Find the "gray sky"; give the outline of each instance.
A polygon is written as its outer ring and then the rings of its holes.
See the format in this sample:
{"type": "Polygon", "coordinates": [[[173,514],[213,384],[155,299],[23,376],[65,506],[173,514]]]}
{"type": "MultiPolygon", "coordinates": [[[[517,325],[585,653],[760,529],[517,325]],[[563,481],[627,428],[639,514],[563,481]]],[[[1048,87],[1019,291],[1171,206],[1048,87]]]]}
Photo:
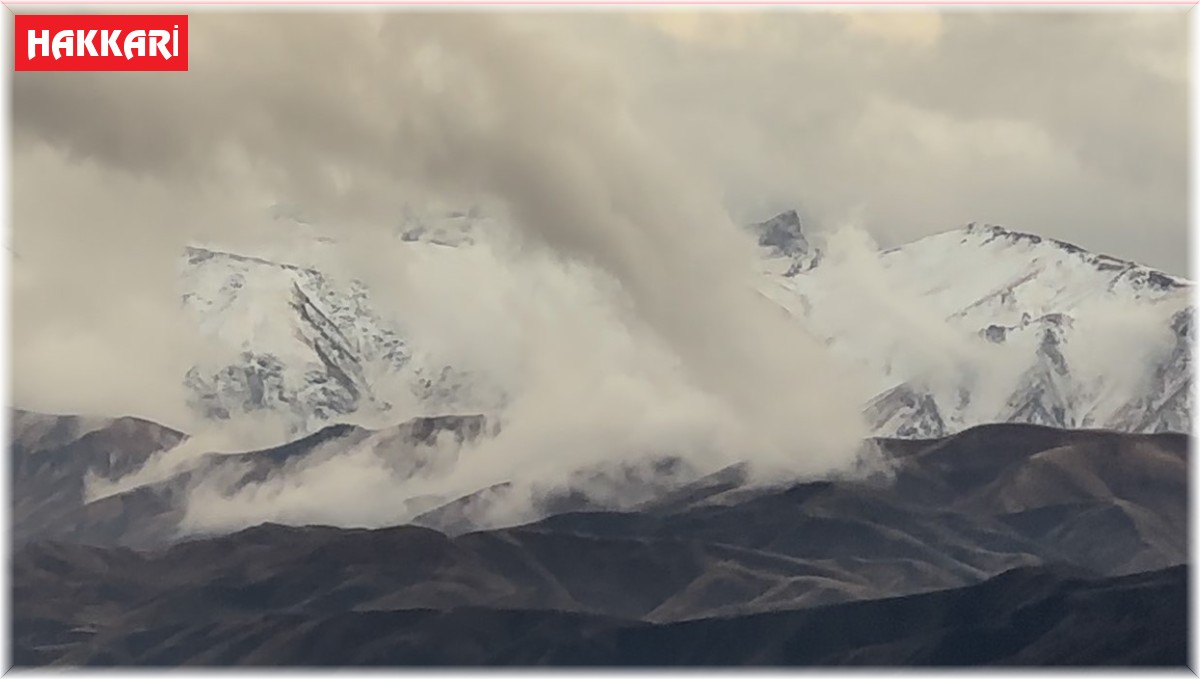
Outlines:
{"type": "MultiPolygon", "coordinates": [[[[617,97],[642,129],[666,146],[669,154],[707,181],[736,219],[753,219],[794,205],[818,225],[836,222],[857,209],[879,242],[890,245],[971,221],[991,222],[1063,239],[1179,274],[1186,274],[1186,22],[1182,12],[821,12],[796,10],[754,14],[728,11],[505,15],[507,22],[531,28],[533,42],[557,42],[535,66],[561,80],[561,90],[593,88],[602,81],[612,92],[566,92],[567,98],[617,97]],[[571,69],[582,59],[601,77],[577,83],[571,69]]],[[[402,100],[378,92],[395,78],[395,48],[374,28],[379,22],[364,14],[308,21],[281,13],[262,16],[253,31],[238,24],[248,14],[206,14],[191,19],[191,74],[15,74],[14,104],[18,154],[33,137],[110,166],[155,171],[159,180],[193,186],[200,167],[212,172],[217,154],[292,175],[308,198],[332,181],[318,166],[335,152],[362,159],[388,130],[386,106],[402,100]],[[263,119],[258,113],[276,106],[296,118],[288,123],[263,119]]],[[[455,83],[457,101],[466,101],[470,75],[455,83]]],[[[347,159],[340,171],[360,171],[347,159]]]]}
{"type": "Polygon", "coordinates": [[[613,35],[588,32],[582,38],[602,49],[607,42],[624,46],[610,54],[624,57],[640,103],[678,150],[713,170],[732,208],[755,216],[796,202],[818,220],[835,220],[854,207],[862,208],[868,229],[886,246],[971,221],[990,222],[1066,240],[1180,274],[1187,274],[1187,30],[1183,12],[960,12],[863,12],[834,15],[800,12],[748,15],[649,15],[614,21],[613,35]]]}

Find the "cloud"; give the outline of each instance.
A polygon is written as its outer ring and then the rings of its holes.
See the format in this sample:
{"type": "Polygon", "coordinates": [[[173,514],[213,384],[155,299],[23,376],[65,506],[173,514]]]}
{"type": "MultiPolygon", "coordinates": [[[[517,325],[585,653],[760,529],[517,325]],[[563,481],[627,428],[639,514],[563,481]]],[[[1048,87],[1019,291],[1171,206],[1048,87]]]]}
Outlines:
{"type": "MultiPolygon", "coordinates": [[[[1164,310],[1150,305],[1138,305],[1111,298],[1098,298],[1084,303],[1072,311],[1073,328],[1078,337],[1087,340],[1072,342],[1065,347],[1064,356],[1072,370],[1084,375],[1095,375],[1098,379],[1084,387],[1102,395],[1096,412],[1088,413],[1095,421],[1102,422],[1125,404],[1124,395],[1142,393],[1155,376],[1146,366],[1161,365],[1177,347],[1178,338],[1165,318],[1164,310]]],[[[1168,302],[1168,309],[1175,311],[1185,308],[1191,301],[1185,297],[1168,302]]]]}
{"type": "MultiPolygon", "coordinates": [[[[619,73],[579,53],[558,36],[492,15],[398,15],[201,15],[190,23],[192,72],[174,80],[162,73],[138,80],[106,74],[70,74],[59,80],[17,75],[14,94],[18,134],[27,150],[46,144],[83,166],[105,168],[112,189],[87,198],[83,205],[134,205],[137,211],[115,223],[95,223],[81,214],[39,215],[74,230],[96,228],[101,266],[129,273],[117,281],[60,270],[84,303],[137,298],[136,283],[153,285],[156,307],[146,317],[171,320],[162,263],[220,219],[214,237],[244,239],[227,216],[271,196],[334,226],[357,258],[398,301],[429,295],[452,304],[452,280],[411,277],[412,271],[388,271],[403,260],[377,247],[398,215],[402,191],[490,198],[526,246],[567,267],[590,269],[596,292],[572,297],[584,307],[574,311],[546,296],[547,310],[504,300],[530,327],[509,359],[521,368],[524,385],[505,412],[503,433],[455,476],[455,484],[521,476],[555,484],[591,464],[672,454],[749,459],[762,474],[815,474],[852,464],[865,431],[855,391],[817,343],[754,291],[756,244],[729,217],[710,185],[680,162],[630,115],[619,73]],[[163,196],[150,211],[143,203],[158,194],[181,196],[174,206],[163,196]],[[145,257],[154,263],[125,270],[125,263],[145,257]],[[189,209],[178,225],[167,208],[189,209]]],[[[162,340],[162,361],[126,371],[129,390],[146,389],[158,398],[192,345],[144,326],[96,322],[106,347],[134,341],[139,349],[162,340]]],[[[489,327],[475,319],[442,327],[458,336],[488,337],[489,327]]],[[[65,360],[58,373],[88,381],[77,362],[65,360]]],[[[501,371],[505,360],[484,354],[475,361],[501,371]]],[[[464,353],[463,339],[447,338],[447,349],[464,353]]],[[[56,250],[52,243],[41,261],[53,269],[56,250]]],[[[36,218],[27,217],[16,228],[28,230],[36,218]]]]}
{"type": "MultiPolygon", "coordinates": [[[[797,205],[818,225],[831,227],[858,205],[873,237],[886,248],[968,222],[995,223],[1056,238],[1180,274],[1187,273],[1186,22],[1183,12],[849,11],[763,11],[759,21],[739,20],[744,32],[735,49],[708,49],[618,17],[594,21],[578,36],[583,48],[605,53],[628,74],[634,108],[667,145],[720,187],[729,208],[748,222],[797,205]]],[[[559,28],[568,32],[574,24],[568,16],[559,28]]],[[[716,22],[723,13],[702,14],[716,22]]]]}
{"type": "MultiPolygon", "coordinates": [[[[987,346],[973,331],[947,321],[944,310],[938,309],[907,281],[899,278],[884,266],[879,249],[863,226],[852,219],[826,235],[820,281],[830,296],[814,304],[814,319],[829,336],[855,343],[856,352],[873,360],[886,359],[899,365],[888,366],[906,379],[911,377],[919,388],[941,390],[961,384],[965,374],[986,361],[987,346]],[[845,299],[855,300],[852,307],[836,302],[845,299]]],[[[863,394],[863,402],[876,394],[863,394]]]]}
{"type": "Polygon", "coordinates": [[[221,201],[173,193],[168,187],[106,170],[93,162],[71,163],[54,147],[37,145],[20,154],[14,163],[12,248],[16,256],[12,262],[13,396],[18,405],[36,410],[142,416],[187,430],[193,421],[184,407],[184,392],[178,376],[200,357],[213,356],[213,348],[203,344],[183,314],[177,292],[177,260],[188,233],[201,233],[203,225],[192,221],[199,213],[219,221],[221,201]]]}
{"type": "MultiPolygon", "coordinates": [[[[886,247],[965,222],[1001,223],[1179,273],[1186,271],[1186,23],[1183,12],[799,11],[668,12],[507,14],[512,23],[551,31],[578,56],[605,65],[609,80],[642,128],[709,183],[738,219],[745,222],[799,204],[814,221],[832,223],[861,203],[874,238],[886,247]],[[907,139],[913,129],[941,128],[944,139],[926,147],[927,136],[907,139]],[[862,129],[888,129],[891,135],[860,140],[862,129]],[[1004,143],[983,134],[989,127],[1006,130],[1004,143]]],[[[104,153],[129,167],[224,153],[226,165],[208,174],[234,179],[249,166],[278,177],[282,160],[319,195],[338,184],[334,145],[383,158],[389,147],[373,147],[366,130],[420,133],[421,122],[394,97],[389,62],[397,48],[380,38],[386,16],[359,14],[321,14],[320,28],[304,27],[302,15],[208,14],[193,28],[193,71],[185,76],[152,74],[127,82],[102,75],[15,74],[14,118],[18,144],[33,131],[69,142],[77,153],[104,153]],[[226,103],[246,100],[278,106],[287,116],[273,119],[252,112],[260,107],[226,103]],[[306,141],[281,158],[265,151],[299,137],[306,141]],[[154,95],[110,98],[128,86],[154,95]],[[58,102],[36,111],[26,109],[43,95],[58,102]],[[122,125],[102,121],[135,106],[139,102],[122,125]],[[188,126],[190,135],[172,134],[172,125],[188,126]],[[325,97],[305,91],[318,83],[325,97]],[[288,77],[302,70],[311,80],[288,77]],[[101,125],[115,134],[94,134],[101,125]],[[355,102],[342,111],[335,102],[355,102]]],[[[432,79],[437,50],[426,48],[409,74],[432,79]]],[[[469,75],[447,87],[471,114],[469,75]]],[[[573,80],[570,62],[542,66],[557,70],[562,94],[573,80]]],[[[589,84],[578,100],[591,101],[597,88],[589,84]]],[[[407,13],[402,23],[420,24],[420,15],[407,13]]],[[[546,40],[534,30],[531,42],[546,40]]]]}
{"type": "Polygon", "coordinates": [[[847,11],[844,16],[850,32],[894,42],[900,45],[928,48],[936,45],[945,30],[942,15],[936,12],[926,11],[885,12],[847,11]]]}
{"type": "Polygon", "coordinates": [[[16,398],[71,399],[76,408],[117,408],[171,422],[181,375],[186,364],[206,352],[181,322],[172,284],[174,258],[184,243],[200,239],[246,244],[280,237],[255,218],[271,202],[291,204],[338,232],[348,249],[348,267],[391,296],[393,305],[428,320],[429,344],[480,369],[520,374],[503,433],[452,481],[461,490],[517,469],[556,482],[599,459],[633,459],[656,450],[687,447],[707,465],[735,453],[777,474],[818,473],[852,464],[865,431],[857,410],[862,389],[811,338],[752,290],[754,245],[736,224],[794,204],[827,226],[858,205],[873,239],[886,246],[966,221],[999,222],[1181,271],[1185,226],[1182,63],[1186,42],[1180,16],[1000,14],[985,13],[856,15],[808,12],[722,15],[205,13],[192,15],[190,73],[14,73],[14,247],[23,260],[14,289],[16,398]],[[483,200],[518,231],[509,249],[463,280],[391,254],[386,245],[404,202],[483,200]],[[519,267],[537,266],[562,288],[539,297],[519,267]],[[481,293],[487,269],[514,294],[481,293]],[[517,313],[498,319],[492,301],[517,313]]]}
{"type": "MultiPolygon", "coordinates": [[[[670,345],[647,323],[631,316],[613,277],[546,250],[524,250],[502,237],[464,251],[419,247],[396,258],[406,273],[422,285],[384,303],[411,325],[413,346],[430,347],[436,356],[472,373],[474,381],[502,386],[508,393],[505,408],[490,414],[499,432],[472,445],[439,447],[431,456],[448,461],[438,474],[396,474],[366,447],[284,472],[249,487],[233,488],[233,478],[207,478],[190,497],[184,531],[218,530],[265,521],[314,521],[339,525],[378,526],[412,519],[427,509],[502,483],[507,489],[475,504],[472,517],[481,525],[510,524],[537,517],[540,500],[571,487],[611,507],[641,499],[646,485],[682,483],[734,463],[749,461],[761,482],[823,475],[855,464],[859,440],[844,449],[803,447],[780,452],[755,420],[699,385],[670,345]],[[677,468],[651,470],[665,458],[681,460],[677,468]]],[[[827,382],[795,385],[796,396],[806,399],[813,390],[842,387],[827,382]]],[[[792,440],[821,440],[801,428],[792,440]]],[[[390,448],[387,455],[407,455],[390,448]]]]}
{"type": "Polygon", "coordinates": [[[188,436],[177,445],[153,455],[139,467],[119,477],[111,478],[98,475],[90,471],[84,482],[84,496],[88,502],[166,481],[178,475],[197,468],[206,456],[245,452],[249,450],[260,450],[279,445],[288,440],[288,429],[286,423],[271,415],[259,413],[245,418],[226,421],[218,427],[201,427],[201,434],[188,436]]]}

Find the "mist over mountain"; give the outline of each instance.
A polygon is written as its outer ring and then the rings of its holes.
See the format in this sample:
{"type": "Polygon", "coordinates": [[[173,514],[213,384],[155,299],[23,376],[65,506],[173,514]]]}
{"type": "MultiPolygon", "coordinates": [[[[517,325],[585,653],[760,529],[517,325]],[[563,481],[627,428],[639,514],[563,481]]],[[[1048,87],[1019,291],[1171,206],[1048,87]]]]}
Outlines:
{"type": "Polygon", "coordinates": [[[10,416],[12,659],[18,666],[941,666],[1186,665],[1193,282],[1185,279],[1187,38],[1182,13],[563,13],[200,13],[189,16],[187,73],[23,72],[13,74],[12,393],[10,416]]]}
{"type": "Polygon", "coordinates": [[[483,417],[422,419],[380,432],[336,425],[284,447],[213,455],[144,485],[89,496],[83,480],[92,473],[115,473],[178,443],[180,434],[141,420],[94,421],[86,432],[73,420],[18,412],[14,475],[17,491],[13,659],[20,665],[100,665],[643,664],[1179,664],[1186,655],[1185,614],[1188,438],[1184,435],[1073,431],[1023,424],[986,425],[941,440],[878,439],[880,463],[872,473],[765,486],[751,481],[744,464],[690,477],[667,459],[638,474],[598,468],[536,498],[541,520],[489,529],[520,485],[497,485],[463,497],[388,498],[359,485],[346,497],[307,481],[328,508],[319,516],[269,490],[271,478],[341,457],[369,455],[396,480],[428,473],[440,464],[432,440],[470,441],[491,434],[483,417]],[[228,498],[255,489],[267,522],[242,531],[215,494],[194,493],[219,476],[228,498]],[[706,638],[739,639],[737,653],[707,647],[706,638]],[[604,482],[627,490],[623,504],[596,492],[604,482]],[[449,652],[477,634],[469,655],[449,652]],[[811,635],[831,624],[841,632],[829,638],[811,635]],[[321,525],[336,516],[344,527],[321,525]]]}
{"type": "MultiPolygon", "coordinates": [[[[625,286],[610,272],[529,244],[519,230],[481,207],[458,211],[406,210],[376,247],[395,263],[395,272],[367,268],[340,231],[278,206],[270,220],[296,237],[239,246],[195,241],[174,254],[180,342],[169,363],[179,372],[139,383],[178,419],[160,423],[135,407],[78,410],[68,389],[60,413],[12,411],[13,536],[16,549],[14,659],[29,665],[714,664],[1178,664],[1185,656],[1183,598],[1187,559],[1187,474],[1191,404],[1192,282],[1038,235],[973,224],[883,250],[855,226],[813,230],[792,210],[739,229],[753,248],[743,280],[771,321],[830,363],[811,379],[770,382],[775,414],[746,418],[748,374],[730,374],[744,363],[707,345],[685,361],[679,345],[639,316],[625,286]],[[824,393],[855,418],[778,426],[824,393]],[[832,622],[844,633],[803,650],[795,641],[832,622]],[[467,628],[485,636],[467,656],[458,655],[467,628]],[[720,651],[708,638],[743,639],[738,652],[720,651]],[[910,622],[879,630],[877,615],[910,622]]],[[[681,298],[708,300],[704,290],[677,289],[681,298]]]]}
{"type": "Polygon", "coordinates": [[[477,209],[435,216],[408,211],[386,243],[417,288],[386,296],[355,275],[336,236],[292,215],[277,216],[307,230],[279,253],[193,244],[180,253],[176,276],[189,328],[206,348],[178,378],[194,430],[115,413],[11,413],[15,567],[14,659],[21,665],[734,664],[1091,664],[1174,665],[1186,658],[1187,475],[1191,398],[1191,282],[1073,245],[992,226],[970,225],[882,251],[856,228],[814,232],[792,211],[743,228],[759,250],[746,279],[776,315],[849,371],[836,394],[854,396],[871,436],[832,457],[802,445],[774,455],[754,446],[727,405],[699,386],[622,310],[620,288],[594,269],[516,247],[506,226],[477,209]],[[595,380],[592,399],[548,400],[567,365],[574,380],[595,380]],[[737,653],[702,641],[740,638],[737,653]],[[907,623],[879,628],[879,615],[907,623]]]}
{"type": "MultiPolygon", "coordinates": [[[[1064,427],[1102,427],[1131,431],[1189,431],[1191,282],[1109,256],[1093,254],[1069,244],[989,226],[971,225],[881,252],[850,229],[832,234],[808,230],[793,210],[749,227],[762,249],[758,290],[841,358],[856,366],[865,390],[858,395],[874,435],[936,437],[986,422],[1013,421],[1064,427]]],[[[333,279],[318,268],[194,247],[182,264],[183,296],[204,333],[243,353],[237,363],[187,374],[194,405],[207,416],[223,418],[261,410],[282,415],[294,432],[306,432],[347,415],[386,413],[396,404],[406,414],[499,411],[519,387],[505,369],[470,356],[434,356],[435,345],[456,341],[421,327],[422,315],[394,307],[383,314],[371,305],[375,295],[356,278],[333,279]]],[[[420,219],[410,212],[394,245],[400,258],[427,273],[425,295],[440,295],[469,262],[503,263],[504,254],[488,246],[488,232],[501,227],[475,213],[459,212],[420,219]]],[[[560,274],[544,263],[528,277],[557,281],[560,274]]],[[[484,320],[476,327],[453,329],[462,334],[492,331],[484,320]]],[[[516,305],[520,301],[491,293],[492,302],[516,305]]],[[[470,301],[445,300],[470,315],[470,301]]]]}
{"type": "MultiPolygon", "coordinates": [[[[1184,660],[1191,330],[1190,281],[1036,236],[975,224],[881,252],[857,231],[812,232],[788,212],[745,228],[761,246],[755,286],[788,319],[862,372],[864,416],[876,434],[839,465],[812,466],[799,450],[792,469],[755,474],[753,455],[696,438],[698,419],[684,419],[674,430],[652,421],[641,437],[599,440],[595,451],[561,450],[550,464],[505,435],[524,426],[518,356],[465,341],[447,352],[437,340],[496,321],[487,315],[457,325],[420,307],[378,306],[376,292],[346,273],[333,237],[315,237],[307,261],[192,246],[180,258],[182,298],[198,333],[230,350],[228,365],[196,364],[181,378],[201,427],[193,436],[144,419],[14,412],[15,660],[34,665],[715,664],[1178,664],[1184,660]],[[742,639],[735,654],[701,639],[742,639]],[[462,656],[465,629],[485,634],[462,656]],[[245,431],[257,431],[264,447],[248,448],[245,431]],[[842,631],[835,640],[816,633],[832,624],[842,631]],[[908,623],[879,628],[879,615],[908,623]]],[[[456,277],[483,270],[495,280],[513,264],[478,209],[433,220],[407,213],[391,244],[442,303],[456,277]]],[[[522,259],[524,282],[489,299],[517,309],[548,282],[568,305],[602,289],[586,272],[548,260],[522,259]]],[[[568,414],[566,446],[582,433],[568,414]]],[[[473,311],[468,293],[449,318],[473,311]]]]}

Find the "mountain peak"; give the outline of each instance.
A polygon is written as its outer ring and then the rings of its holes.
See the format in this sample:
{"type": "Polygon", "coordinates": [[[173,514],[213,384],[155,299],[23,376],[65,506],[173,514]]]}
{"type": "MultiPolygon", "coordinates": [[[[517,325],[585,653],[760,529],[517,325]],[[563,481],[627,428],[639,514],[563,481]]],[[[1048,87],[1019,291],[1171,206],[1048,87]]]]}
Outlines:
{"type": "Polygon", "coordinates": [[[773,256],[793,259],[793,264],[786,275],[790,277],[814,267],[819,261],[821,253],[809,240],[804,232],[804,228],[797,210],[789,209],[763,222],[752,224],[750,228],[758,237],[758,244],[773,256]]]}
{"type": "Polygon", "coordinates": [[[1055,246],[1071,254],[1086,255],[1120,264],[1132,264],[1132,263],[1105,255],[1098,255],[1072,243],[1025,232],[1016,231],[994,224],[987,224],[971,223],[966,226],[967,233],[987,236],[986,242],[1002,239],[1015,243],[1025,242],[1034,245],[1045,243],[1055,246]]]}
{"type": "Polygon", "coordinates": [[[1016,244],[1039,245],[1044,244],[1074,256],[1101,271],[1120,272],[1118,278],[1123,276],[1138,287],[1145,286],[1160,290],[1170,290],[1185,287],[1189,282],[1132,261],[1090,251],[1073,243],[1029,233],[1011,230],[998,225],[990,224],[970,223],[960,231],[982,238],[981,244],[985,245],[1000,240],[1016,244]]]}

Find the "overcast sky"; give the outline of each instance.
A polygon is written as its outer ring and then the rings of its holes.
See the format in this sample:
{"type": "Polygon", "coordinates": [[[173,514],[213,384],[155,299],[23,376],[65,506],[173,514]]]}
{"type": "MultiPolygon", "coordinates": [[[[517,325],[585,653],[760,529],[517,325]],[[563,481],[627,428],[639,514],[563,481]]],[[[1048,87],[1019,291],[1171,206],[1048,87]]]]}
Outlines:
{"type": "Polygon", "coordinates": [[[940,13],[886,12],[823,15],[797,12],[751,15],[647,15],[613,20],[613,33],[584,32],[582,39],[623,59],[649,117],[685,153],[715,171],[733,209],[756,215],[796,203],[817,219],[838,219],[846,209],[862,208],[868,228],[887,245],[967,222],[991,222],[1062,239],[1186,275],[1187,37],[1183,13],[1074,13],[953,11],[940,13]]]}
{"type": "MultiPolygon", "coordinates": [[[[570,53],[561,63],[537,63],[562,81],[562,97],[601,96],[585,90],[603,85],[641,127],[710,186],[734,217],[744,221],[794,206],[818,226],[857,215],[884,246],[976,220],[1063,239],[1180,274],[1186,274],[1186,22],[1182,12],[847,12],[783,11],[753,14],[729,11],[602,13],[576,11],[565,15],[490,16],[548,35],[545,61],[570,53]],[[586,61],[592,75],[575,83],[571,68],[586,61]]],[[[247,163],[297,174],[296,164],[319,164],[333,146],[360,152],[390,128],[375,119],[380,95],[393,79],[392,49],[372,16],[306,21],[276,13],[247,24],[248,14],[206,14],[191,18],[191,74],[15,74],[16,172],[33,138],[121,170],[155,170],[156,179],[194,192],[201,156],[243,156],[247,163]],[[286,107],[300,122],[267,133],[273,121],[252,119],[272,106],[286,107]],[[324,135],[323,141],[290,140],[320,150],[314,155],[287,146],[285,134],[324,135]],[[271,148],[249,137],[262,132],[278,138],[271,148]]],[[[475,82],[466,77],[443,87],[469,91],[475,82]]],[[[330,176],[308,168],[305,181],[319,183],[330,176]]],[[[454,40],[441,45],[435,60],[456,49],[454,40]]],[[[339,171],[353,175],[358,168],[344,161],[339,171]]]]}

